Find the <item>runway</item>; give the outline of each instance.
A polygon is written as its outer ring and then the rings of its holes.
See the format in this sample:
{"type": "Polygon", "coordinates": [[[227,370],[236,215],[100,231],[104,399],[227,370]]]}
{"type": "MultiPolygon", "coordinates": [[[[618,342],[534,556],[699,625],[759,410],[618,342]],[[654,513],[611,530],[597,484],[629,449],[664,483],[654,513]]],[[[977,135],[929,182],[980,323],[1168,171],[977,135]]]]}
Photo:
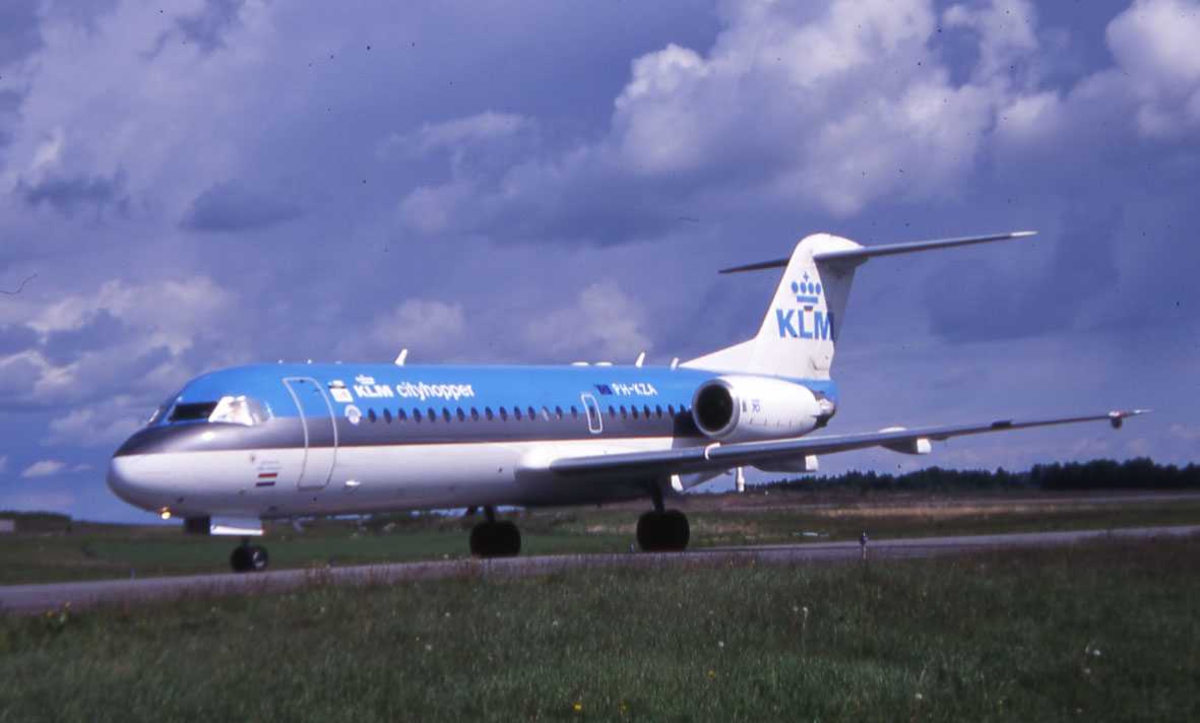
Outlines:
{"type": "MultiPolygon", "coordinates": [[[[755,562],[772,564],[849,562],[860,559],[862,551],[858,542],[818,542],[796,544],[694,549],[681,553],[633,553],[539,556],[486,560],[470,559],[285,570],[248,574],[220,574],[25,585],[0,586],[0,613],[39,613],[69,604],[75,609],[104,604],[173,600],[192,596],[279,592],[314,584],[381,584],[460,577],[521,576],[542,575],[578,569],[637,568],[755,562]]],[[[1110,539],[1146,539],[1200,534],[1200,525],[901,539],[870,541],[867,552],[871,560],[931,557],[989,550],[1063,546],[1090,541],[1110,539]]]]}

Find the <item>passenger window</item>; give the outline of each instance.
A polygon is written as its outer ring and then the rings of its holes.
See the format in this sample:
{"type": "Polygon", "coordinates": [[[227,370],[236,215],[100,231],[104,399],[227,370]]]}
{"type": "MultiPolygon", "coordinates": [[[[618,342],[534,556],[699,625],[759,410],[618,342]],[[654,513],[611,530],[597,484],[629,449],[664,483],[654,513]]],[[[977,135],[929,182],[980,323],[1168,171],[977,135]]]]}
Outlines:
{"type": "Polygon", "coordinates": [[[570,412],[573,419],[577,419],[578,417],[578,411],[576,406],[572,405],[570,408],[570,412]]]}
{"type": "Polygon", "coordinates": [[[520,407],[516,405],[513,410],[514,417],[518,420],[522,420],[522,411],[520,407]]]}
{"type": "Polygon", "coordinates": [[[403,408],[399,408],[396,416],[397,420],[402,422],[407,419],[407,413],[403,408]]]}
{"type": "Polygon", "coordinates": [[[414,408],[412,413],[412,417],[415,422],[420,423],[422,420],[422,416],[421,412],[418,408],[414,408]]]}
{"type": "Polygon", "coordinates": [[[452,417],[451,412],[447,408],[443,408],[442,413],[443,418],[445,422],[450,422],[452,417]]]}
{"type": "Polygon", "coordinates": [[[651,415],[651,411],[648,405],[645,405],[643,408],[644,416],[646,419],[650,419],[651,415]]]}
{"type": "Polygon", "coordinates": [[[611,418],[615,418],[616,414],[614,407],[610,404],[608,407],[608,413],[610,417],[611,418]]]}
{"type": "Polygon", "coordinates": [[[555,411],[556,419],[561,420],[565,417],[561,406],[556,406],[555,411]]]}
{"type": "Polygon", "coordinates": [[[473,407],[470,410],[470,414],[473,421],[478,421],[480,417],[478,410],[473,407]]]}
{"type": "Polygon", "coordinates": [[[484,414],[485,412],[486,419],[490,421],[494,419],[493,412],[490,407],[485,407],[484,414]]]}
{"type": "Polygon", "coordinates": [[[436,421],[437,417],[436,411],[432,408],[427,408],[428,421],[432,422],[436,421]]]}
{"type": "Polygon", "coordinates": [[[459,421],[465,421],[465,412],[460,406],[456,411],[456,416],[459,421]]]}
{"type": "Polygon", "coordinates": [[[631,410],[632,416],[635,420],[639,418],[639,412],[637,407],[632,405],[631,410]]]}
{"type": "Polygon", "coordinates": [[[508,416],[507,408],[500,406],[499,410],[500,419],[507,422],[508,416]]]}
{"type": "Polygon", "coordinates": [[[663,410],[661,406],[662,405],[656,405],[655,409],[656,413],[656,416],[661,419],[663,415],[663,410]]]}
{"type": "Polygon", "coordinates": [[[390,410],[385,408],[382,413],[385,422],[389,424],[392,422],[392,416],[390,410]]]}
{"type": "Polygon", "coordinates": [[[627,408],[623,405],[622,404],[619,408],[622,418],[627,418],[628,414],[627,413],[627,408]]]}
{"type": "Polygon", "coordinates": [[[528,419],[531,421],[536,421],[536,417],[537,415],[535,409],[532,407],[528,407],[527,412],[528,410],[528,419]]]}
{"type": "Polygon", "coordinates": [[[675,410],[673,406],[674,405],[668,405],[668,414],[672,417],[676,416],[675,415],[675,410]]]}

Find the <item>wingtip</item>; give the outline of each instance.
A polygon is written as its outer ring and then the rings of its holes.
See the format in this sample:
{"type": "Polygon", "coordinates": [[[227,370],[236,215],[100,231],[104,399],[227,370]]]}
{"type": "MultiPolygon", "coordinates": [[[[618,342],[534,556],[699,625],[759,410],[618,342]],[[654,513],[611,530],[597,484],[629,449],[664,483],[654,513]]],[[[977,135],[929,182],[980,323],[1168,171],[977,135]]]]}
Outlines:
{"type": "Polygon", "coordinates": [[[1115,419],[1120,419],[1144,415],[1153,411],[1150,409],[1138,408],[1140,409],[1124,410],[1114,410],[1109,412],[1108,417],[1115,419]]]}
{"type": "Polygon", "coordinates": [[[1038,234],[1038,232],[1034,230],[1027,230],[1023,231],[1017,231],[1012,233],[1011,236],[1013,238],[1024,238],[1034,236],[1038,234]]]}

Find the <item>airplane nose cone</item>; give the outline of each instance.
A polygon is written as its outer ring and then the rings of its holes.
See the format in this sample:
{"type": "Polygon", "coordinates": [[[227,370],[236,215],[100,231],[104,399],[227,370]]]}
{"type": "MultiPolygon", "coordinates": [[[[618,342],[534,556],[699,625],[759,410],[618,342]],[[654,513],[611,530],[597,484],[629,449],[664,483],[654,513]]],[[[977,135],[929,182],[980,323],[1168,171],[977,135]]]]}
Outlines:
{"type": "Polygon", "coordinates": [[[158,461],[153,458],[157,455],[118,455],[111,459],[107,476],[107,484],[114,494],[129,504],[149,510],[158,510],[165,504],[162,486],[162,480],[166,471],[158,461]]]}

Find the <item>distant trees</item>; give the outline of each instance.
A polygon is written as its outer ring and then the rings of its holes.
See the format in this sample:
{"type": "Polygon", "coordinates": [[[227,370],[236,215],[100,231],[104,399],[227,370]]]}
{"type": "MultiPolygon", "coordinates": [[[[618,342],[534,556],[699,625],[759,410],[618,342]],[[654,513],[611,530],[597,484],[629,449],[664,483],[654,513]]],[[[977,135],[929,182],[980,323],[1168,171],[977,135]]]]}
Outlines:
{"type": "Polygon", "coordinates": [[[816,488],[845,488],[862,492],[883,491],[937,492],[963,490],[994,490],[1020,488],[1035,490],[1105,490],[1200,489],[1200,465],[1190,464],[1182,468],[1171,465],[1159,465],[1147,458],[1136,458],[1122,462],[1103,460],[1037,465],[1027,472],[1009,472],[1000,467],[994,471],[980,470],[951,470],[933,467],[901,475],[854,471],[834,476],[783,480],[755,486],[764,489],[810,490],[816,488]]]}

